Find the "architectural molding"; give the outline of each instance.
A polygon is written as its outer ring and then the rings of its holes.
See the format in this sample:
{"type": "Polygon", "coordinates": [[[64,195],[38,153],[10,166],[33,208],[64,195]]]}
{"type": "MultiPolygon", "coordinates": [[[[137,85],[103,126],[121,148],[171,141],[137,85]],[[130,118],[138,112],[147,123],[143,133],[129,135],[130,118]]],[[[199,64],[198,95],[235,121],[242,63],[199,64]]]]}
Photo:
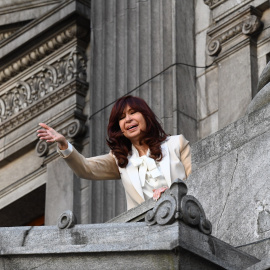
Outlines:
{"type": "Polygon", "coordinates": [[[210,9],[214,9],[214,8],[227,1],[228,0],[204,0],[204,3],[209,6],[210,9]]]}
{"type": "Polygon", "coordinates": [[[34,0],[36,1],[20,1],[16,4],[14,6],[14,4],[12,5],[4,3],[1,3],[0,8],[0,15],[10,13],[15,13],[15,12],[27,10],[36,8],[44,6],[52,5],[56,4],[61,3],[61,0],[48,0],[44,1],[38,0],[34,0]]]}
{"type": "Polygon", "coordinates": [[[22,121],[28,120],[39,111],[43,110],[64,96],[68,95],[69,92],[76,91],[76,89],[73,89],[74,79],[80,79],[80,84],[82,83],[86,84],[86,62],[87,60],[83,52],[77,48],[75,48],[66,59],[59,59],[55,65],[44,65],[41,72],[33,76],[27,81],[19,81],[15,87],[0,96],[0,121],[2,124],[0,130],[0,137],[4,135],[5,132],[11,128],[11,122],[13,126],[22,121]],[[6,127],[4,132],[2,126],[6,127]],[[55,90],[59,88],[59,92],[55,90]],[[64,93],[62,89],[66,89],[64,93]]]}
{"type": "Polygon", "coordinates": [[[208,55],[213,56],[217,56],[221,52],[222,48],[225,43],[227,44],[235,38],[239,36],[244,36],[242,35],[251,36],[258,33],[262,28],[262,23],[260,19],[262,14],[254,8],[249,7],[249,9],[244,11],[243,13],[239,14],[230,20],[223,23],[222,22],[209,31],[208,30],[208,35],[211,38],[207,46],[207,51],[208,55]]]}
{"type": "Polygon", "coordinates": [[[28,68],[33,65],[40,60],[44,58],[58,49],[69,42],[76,37],[83,38],[87,36],[89,32],[83,27],[79,26],[75,24],[63,30],[53,37],[42,44],[33,49],[29,52],[12,63],[5,67],[0,70],[0,86],[3,82],[7,81],[22,71],[28,68]]]}
{"type": "Polygon", "coordinates": [[[54,106],[61,101],[71,95],[75,93],[80,93],[78,94],[84,95],[88,88],[88,84],[77,79],[73,79],[69,84],[66,84],[60,87],[53,92],[49,94],[44,98],[36,102],[31,106],[23,110],[19,113],[1,123],[0,128],[0,138],[6,135],[17,128],[21,125],[39,115],[50,108],[54,106]]]}
{"type": "Polygon", "coordinates": [[[156,204],[153,209],[148,212],[145,217],[145,220],[148,225],[155,225],[153,224],[165,225],[174,223],[177,220],[182,220],[186,224],[193,227],[197,227],[199,230],[205,234],[211,234],[212,230],[212,225],[210,221],[206,219],[205,213],[201,205],[197,199],[193,196],[187,194],[188,189],[185,183],[182,180],[178,179],[173,182],[170,188],[170,194],[165,194],[160,198],[156,204]]]}
{"type": "Polygon", "coordinates": [[[10,30],[2,31],[0,33],[0,42],[5,39],[6,39],[14,33],[17,29],[12,29],[14,30],[10,30]]]}

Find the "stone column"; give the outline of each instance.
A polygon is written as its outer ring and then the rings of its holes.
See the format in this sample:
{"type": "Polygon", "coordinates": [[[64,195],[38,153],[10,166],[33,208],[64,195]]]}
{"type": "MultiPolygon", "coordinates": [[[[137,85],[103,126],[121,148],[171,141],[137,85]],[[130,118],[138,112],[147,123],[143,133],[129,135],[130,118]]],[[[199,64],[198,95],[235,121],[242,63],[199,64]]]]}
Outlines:
{"type": "MultiPolygon", "coordinates": [[[[144,98],[162,122],[167,133],[172,135],[182,133],[192,142],[197,141],[196,118],[197,107],[195,88],[195,68],[183,64],[194,65],[194,43],[193,32],[194,10],[193,1],[165,1],[159,0],[155,1],[115,0],[110,1],[98,0],[92,0],[92,26],[91,45],[92,53],[90,90],[91,94],[90,133],[91,138],[90,147],[92,156],[108,152],[106,145],[106,128],[113,102],[118,98],[128,93],[144,98]]],[[[114,214],[120,213],[124,210],[125,200],[121,181],[111,182],[91,182],[91,199],[92,217],[90,221],[100,222],[112,218],[114,214]],[[97,214],[101,217],[94,218],[97,214]]]]}

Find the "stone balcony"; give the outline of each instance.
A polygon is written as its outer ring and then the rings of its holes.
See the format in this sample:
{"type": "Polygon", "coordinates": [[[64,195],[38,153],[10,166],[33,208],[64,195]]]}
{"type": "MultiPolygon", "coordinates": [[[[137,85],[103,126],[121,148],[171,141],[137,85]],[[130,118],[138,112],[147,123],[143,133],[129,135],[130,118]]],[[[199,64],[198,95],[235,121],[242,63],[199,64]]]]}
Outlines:
{"type": "Polygon", "coordinates": [[[216,269],[245,269],[260,262],[258,259],[239,250],[212,236],[211,235],[211,223],[206,218],[203,208],[196,198],[187,194],[187,186],[182,180],[176,180],[157,202],[150,200],[104,224],[75,225],[75,218],[70,210],[64,213],[58,218],[58,226],[0,228],[0,238],[1,252],[0,263],[1,269],[41,269],[87,269],[101,269],[216,269]]]}

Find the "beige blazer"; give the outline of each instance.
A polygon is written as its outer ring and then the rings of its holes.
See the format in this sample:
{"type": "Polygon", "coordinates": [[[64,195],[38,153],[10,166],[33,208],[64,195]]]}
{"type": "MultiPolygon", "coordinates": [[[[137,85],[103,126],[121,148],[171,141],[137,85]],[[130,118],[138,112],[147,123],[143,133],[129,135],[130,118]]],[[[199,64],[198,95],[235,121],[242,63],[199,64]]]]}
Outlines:
{"type": "MultiPolygon", "coordinates": [[[[133,166],[131,162],[129,162],[126,168],[121,168],[117,166],[117,160],[111,153],[104,155],[88,158],[85,157],[78,153],[76,149],[73,149],[72,153],[64,159],[67,163],[76,174],[81,178],[92,180],[106,180],[119,179],[121,178],[125,189],[127,204],[127,210],[140,204],[145,201],[140,181],[138,172],[138,168],[133,166]]],[[[191,158],[189,142],[185,139],[183,135],[169,136],[166,141],[161,144],[163,156],[162,160],[159,162],[160,166],[169,187],[173,181],[178,178],[184,180],[191,172],[191,158]]],[[[129,160],[132,156],[131,154],[128,158],[129,160]]]]}

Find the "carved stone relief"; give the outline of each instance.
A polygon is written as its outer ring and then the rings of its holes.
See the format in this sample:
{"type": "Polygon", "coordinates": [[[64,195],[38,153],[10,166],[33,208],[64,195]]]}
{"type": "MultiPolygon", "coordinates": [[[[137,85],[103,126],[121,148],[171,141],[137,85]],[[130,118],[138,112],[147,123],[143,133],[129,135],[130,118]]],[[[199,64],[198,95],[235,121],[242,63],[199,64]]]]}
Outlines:
{"type": "Polygon", "coordinates": [[[0,42],[5,39],[12,35],[16,30],[10,30],[8,31],[0,32],[0,42]]]}
{"type": "Polygon", "coordinates": [[[162,225],[171,224],[177,220],[181,220],[186,224],[190,226],[196,227],[205,234],[211,234],[212,230],[212,226],[211,222],[207,219],[204,211],[199,201],[193,196],[187,194],[188,189],[184,181],[177,179],[172,184],[170,188],[170,193],[164,194],[158,201],[152,210],[148,211],[145,217],[145,220],[148,225],[152,225],[157,224],[162,225]]]}
{"type": "MultiPolygon", "coordinates": [[[[224,43],[229,41],[235,37],[242,34],[243,35],[251,36],[252,35],[259,32],[262,28],[262,23],[260,19],[260,16],[254,15],[249,15],[247,18],[245,15],[244,19],[239,22],[228,29],[224,31],[217,31],[218,33],[212,37],[207,46],[207,51],[208,55],[213,56],[217,56],[221,51],[222,50],[222,46],[224,43]]],[[[208,35],[212,35],[211,30],[208,34],[208,35]]]]}
{"type": "Polygon", "coordinates": [[[0,84],[7,81],[13,77],[20,72],[31,66],[40,60],[53,52],[57,49],[61,47],[76,37],[84,37],[89,33],[86,29],[78,25],[74,25],[57,34],[57,35],[38,47],[28,53],[13,63],[0,70],[0,84]]]}
{"type": "Polygon", "coordinates": [[[32,118],[41,112],[45,110],[66,96],[78,89],[87,89],[86,76],[86,62],[87,60],[84,53],[79,49],[75,48],[66,58],[59,59],[54,65],[44,65],[42,71],[25,81],[19,81],[15,87],[0,96],[0,122],[2,123],[0,127],[0,137],[12,130],[22,123],[32,118]]]}

